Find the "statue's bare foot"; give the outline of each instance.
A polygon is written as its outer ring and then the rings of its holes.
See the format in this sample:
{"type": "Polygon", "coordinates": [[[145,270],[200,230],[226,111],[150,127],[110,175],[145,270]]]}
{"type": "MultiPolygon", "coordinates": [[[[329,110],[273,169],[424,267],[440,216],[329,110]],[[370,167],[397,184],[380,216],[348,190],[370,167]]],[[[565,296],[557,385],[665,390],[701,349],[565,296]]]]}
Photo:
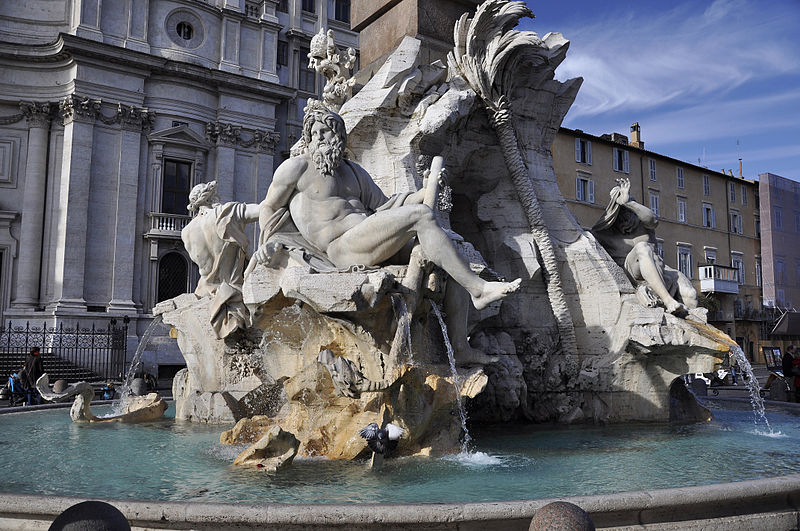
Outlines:
{"type": "Polygon", "coordinates": [[[480,295],[476,296],[470,295],[474,306],[477,310],[481,310],[493,302],[502,298],[518,290],[521,284],[521,280],[519,278],[511,282],[486,282],[480,295]]]}
{"type": "Polygon", "coordinates": [[[498,356],[490,356],[479,350],[471,347],[468,343],[462,346],[454,346],[456,362],[459,366],[474,365],[485,365],[495,363],[500,360],[498,356]]]}

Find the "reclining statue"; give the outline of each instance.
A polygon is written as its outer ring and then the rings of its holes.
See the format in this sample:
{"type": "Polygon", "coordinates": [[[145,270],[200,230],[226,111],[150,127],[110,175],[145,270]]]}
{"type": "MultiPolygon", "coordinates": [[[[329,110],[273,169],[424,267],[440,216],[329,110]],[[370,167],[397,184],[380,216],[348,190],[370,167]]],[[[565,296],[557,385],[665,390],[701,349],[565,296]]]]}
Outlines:
{"type": "Polygon", "coordinates": [[[290,220],[311,249],[322,254],[336,268],[344,269],[356,266],[377,266],[394,256],[416,235],[426,258],[443,269],[456,281],[467,290],[475,307],[480,309],[518,289],[521,281],[505,282],[486,282],[472,271],[451,240],[438,224],[431,208],[422,204],[425,190],[387,197],[360,165],[344,157],[347,136],[343,119],[319,102],[311,100],[303,122],[303,139],[307,149],[302,155],[284,161],[276,171],[265,198],[260,205],[261,238],[253,261],[269,262],[273,250],[268,241],[290,220]]]}
{"type": "Polygon", "coordinates": [[[688,309],[697,308],[697,294],[690,280],[682,273],[664,264],[662,259],[655,251],[655,229],[658,224],[658,218],[652,210],[636,202],[630,194],[630,180],[625,178],[617,180],[618,185],[611,190],[610,195],[611,199],[603,215],[593,227],[591,231],[613,259],[624,269],[641,294],[646,291],[643,295],[648,306],[653,306],[660,301],[668,312],[679,315],[685,315],[688,309]]]}
{"type": "Polygon", "coordinates": [[[181,238],[192,261],[198,266],[200,275],[195,294],[201,297],[208,295],[214,296],[211,311],[211,325],[218,338],[224,338],[237,329],[249,326],[249,312],[242,299],[242,289],[245,268],[250,260],[247,252],[249,241],[245,231],[246,224],[257,221],[259,214],[259,205],[236,202],[220,203],[216,181],[196,185],[191,191],[188,211],[198,213],[181,232],[181,238]]]}

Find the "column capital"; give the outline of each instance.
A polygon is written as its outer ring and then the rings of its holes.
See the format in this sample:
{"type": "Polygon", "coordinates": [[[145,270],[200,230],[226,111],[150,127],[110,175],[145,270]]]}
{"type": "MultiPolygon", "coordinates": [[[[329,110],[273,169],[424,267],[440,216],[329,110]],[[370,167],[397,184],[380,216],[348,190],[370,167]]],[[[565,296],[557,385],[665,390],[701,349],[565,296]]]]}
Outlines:
{"type": "Polygon", "coordinates": [[[280,133],[274,131],[270,132],[259,130],[254,131],[250,140],[241,142],[242,147],[248,147],[255,146],[259,152],[268,153],[273,152],[275,147],[280,139],[280,133]]]}
{"type": "Polygon", "coordinates": [[[49,128],[50,122],[52,118],[53,106],[50,102],[33,102],[21,101],[19,104],[20,110],[27,120],[29,127],[49,128]]]}
{"type": "Polygon", "coordinates": [[[73,94],[65,98],[59,102],[59,108],[64,124],[67,125],[77,120],[93,122],[99,114],[102,102],[100,99],[94,99],[86,97],[81,97],[73,94]]]}
{"type": "Polygon", "coordinates": [[[120,103],[113,121],[119,122],[124,129],[132,131],[148,131],[153,127],[155,120],[155,113],[145,108],[131,106],[120,103]]]}
{"type": "Polygon", "coordinates": [[[225,122],[216,121],[206,123],[206,138],[212,142],[219,146],[234,147],[241,141],[241,128],[225,122]]]}

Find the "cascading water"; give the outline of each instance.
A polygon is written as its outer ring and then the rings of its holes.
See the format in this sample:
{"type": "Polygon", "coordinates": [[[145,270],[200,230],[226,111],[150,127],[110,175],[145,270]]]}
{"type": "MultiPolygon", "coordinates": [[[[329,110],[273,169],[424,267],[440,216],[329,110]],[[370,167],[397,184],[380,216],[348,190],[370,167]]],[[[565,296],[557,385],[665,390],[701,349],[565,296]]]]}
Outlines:
{"type": "Polygon", "coordinates": [[[742,349],[738,345],[730,347],[730,352],[736,360],[739,367],[743,374],[743,378],[747,385],[754,416],[754,422],[757,429],[762,422],[766,429],[768,434],[774,434],[765,414],[765,406],[764,401],[760,394],[760,386],[755,376],[751,365],[747,359],[742,349]]]}
{"type": "Polygon", "coordinates": [[[456,389],[458,409],[462,430],[464,434],[461,447],[461,453],[464,454],[468,453],[471,438],[467,428],[467,417],[461,396],[461,383],[456,368],[454,353],[443,317],[440,309],[436,303],[431,301],[432,308],[439,322],[441,328],[444,341],[452,374],[454,385],[456,389]]]}
{"type": "Polygon", "coordinates": [[[156,315],[148,326],[139,342],[122,386],[119,390],[119,398],[114,401],[112,408],[112,415],[118,415],[122,413],[127,399],[130,395],[131,386],[134,379],[136,371],[140,363],[141,357],[145,349],[148,345],[152,334],[154,330],[162,321],[162,315],[156,315]]]}
{"type": "Polygon", "coordinates": [[[412,342],[410,326],[411,318],[411,314],[408,310],[404,297],[398,294],[392,296],[393,306],[397,321],[397,326],[403,328],[403,342],[405,346],[405,350],[407,357],[408,363],[413,364],[412,342]]]}

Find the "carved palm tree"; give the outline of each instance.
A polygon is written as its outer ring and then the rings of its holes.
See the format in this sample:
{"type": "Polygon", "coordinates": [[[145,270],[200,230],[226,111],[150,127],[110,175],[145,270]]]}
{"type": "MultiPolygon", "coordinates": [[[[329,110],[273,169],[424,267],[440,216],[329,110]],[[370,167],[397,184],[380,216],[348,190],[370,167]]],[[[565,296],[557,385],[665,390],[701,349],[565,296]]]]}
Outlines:
{"type": "Polygon", "coordinates": [[[518,145],[517,135],[513,125],[508,101],[516,82],[527,82],[529,78],[523,75],[525,71],[549,62],[554,53],[535,33],[512,30],[522,17],[534,17],[522,1],[488,0],[479,6],[475,15],[471,20],[466,13],[457,22],[454,29],[455,48],[447,55],[451,71],[459,73],[484,102],[498,137],[503,156],[510,173],[518,198],[524,209],[535,242],[543,259],[548,295],[557,323],[563,352],[576,353],[575,334],[570,311],[565,299],[558,265],[552,240],[543,219],[541,208],[518,145]]]}

